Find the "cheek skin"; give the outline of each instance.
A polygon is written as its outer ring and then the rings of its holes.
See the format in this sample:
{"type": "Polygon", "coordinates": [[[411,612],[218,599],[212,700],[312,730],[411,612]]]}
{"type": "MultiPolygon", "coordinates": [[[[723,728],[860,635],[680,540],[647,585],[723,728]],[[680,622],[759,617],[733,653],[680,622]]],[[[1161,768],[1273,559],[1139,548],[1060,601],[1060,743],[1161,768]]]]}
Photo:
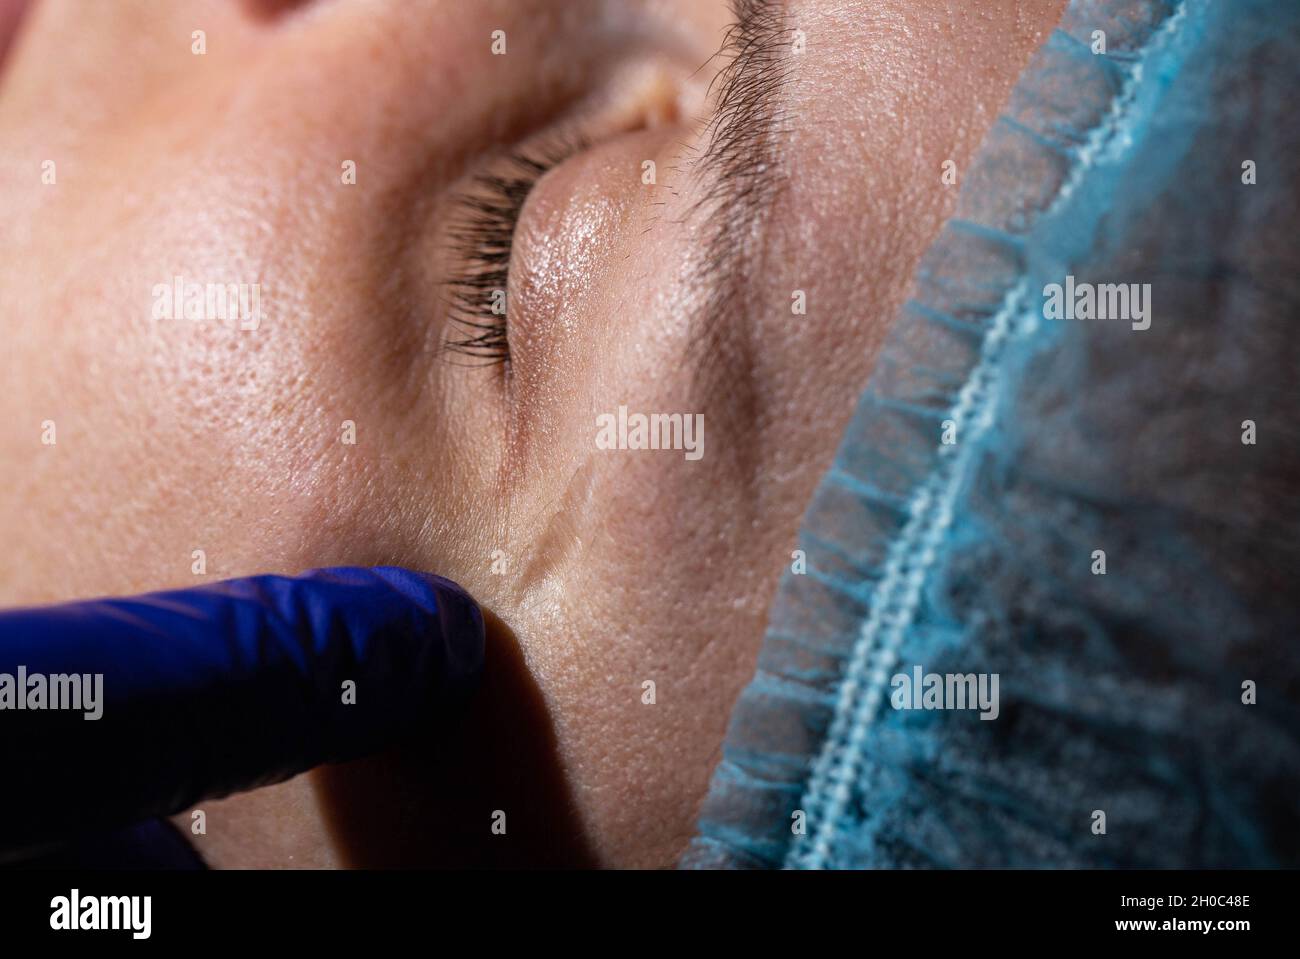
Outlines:
{"type": "Polygon", "coordinates": [[[531,674],[552,704],[556,754],[572,773],[572,800],[594,855],[605,864],[660,867],[671,864],[689,835],[697,797],[703,793],[730,710],[730,695],[750,672],[764,613],[760,596],[769,587],[741,557],[765,544],[733,525],[735,491],[719,485],[674,452],[594,451],[579,471],[580,512],[557,511],[548,531],[565,542],[562,565],[524,599],[514,623],[531,674]],[[646,681],[656,686],[655,703],[643,702],[646,681]]]}
{"type": "Polygon", "coordinates": [[[209,204],[194,210],[189,183],[167,185],[166,170],[143,171],[157,185],[153,200],[124,216],[110,207],[101,221],[79,203],[90,187],[84,182],[63,187],[67,200],[46,212],[51,249],[34,252],[39,262],[68,264],[66,273],[34,285],[7,275],[4,288],[19,291],[21,308],[33,315],[75,316],[90,311],[104,321],[23,333],[33,354],[48,356],[48,366],[36,377],[12,359],[13,415],[4,417],[15,462],[31,466],[35,494],[50,505],[49,516],[69,516],[82,536],[97,537],[102,564],[80,564],[66,576],[49,578],[16,565],[5,578],[19,598],[32,598],[42,579],[69,593],[185,584],[193,548],[207,550],[211,576],[227,576],[269,568],[296,569],[327,558],[317,546],[333,531],[320,518],[358,515],[358,527],[375,518],[346,489],[362,487],[376,471],[361,452],[350,459],[339,437],[344,419],[358,420],[362,439],[375,440],[392,427],[390,384],[408,381],[372,332],[350,321],[361,309],[347,283],[317,286],[323,302],[339,307],[305,309],[286,278],[305,275],[313,262],[346,262],[346,254],[323,241],[272,250],[260,225],[270,219],[290,237],[310,232],[295,214],[311,204],[257,202],[235,184],[202,192],[209,204]],[[153,320],[152,289],[177,277],[260,282],[263,323],[256,331],[241,331],[219,321],[153,320]],[[21,427],[47,418],[59,423],[59,446],[52,450],[34,449],[21,427]],[[348,371],[360,369],[363,381],[385,386],[359,396],[348,388],[348,371]],[[57,250],[68,237],[77,238],[83,254],[75,264],[57,250]],[[134,478],[129,489],[103,477],[134,478]]]}

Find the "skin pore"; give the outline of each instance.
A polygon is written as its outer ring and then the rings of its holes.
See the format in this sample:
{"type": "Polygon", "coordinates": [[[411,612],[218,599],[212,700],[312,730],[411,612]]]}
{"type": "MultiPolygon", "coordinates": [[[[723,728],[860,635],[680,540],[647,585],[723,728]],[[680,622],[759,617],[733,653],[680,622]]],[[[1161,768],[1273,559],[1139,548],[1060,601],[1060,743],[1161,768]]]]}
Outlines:
{"type": "Polygon", "coordinates": [[[733,241],[743,253],[721,278],[707,269],[718,220],[696,160],[710,147],[710,88],[731,14],[726,0],[319,0],[294,3],[39,0],[30,10],[0,74],[0,294],[4,302],[0,389],[0,603],[21,604],[194,585],[194,550],[203,550],[207,579],[344,564],[399,564],[460,581],[490,613],[489,677],[470,714],[387,755],[205,805],[208,834],[192,838],[211,864],[265,867],[371,864],[671,865],[687,842],[736,697],[752,672],[769,599],[793,549],[801,513],[830,459],[916,264],[956,199],[940,178],[946,159],[963,171],[1029,58],[1058,20],[1064,0],[787,0],[779,25],[807,38],[772,103],[780,117],[769,141],[778,183],[733,241]],[[507,364],[481,365],[441,349],[455,329],[444,287],[460,268],[452,231],[476,176],[497,168],[502,152],[558,142],[585,144],[540,178],[525,201],[510,253],[507,364]],[[180,276],[188,283],[259,283],[263,319],[255,331],[217,320],[154,319],[152,290],[180,276]],[[704,415],[703,453],[598,449],[597,416],[629,411],[704,415]],[[490,833],[494,811],[506,812],[506,836],[490,833]],[[791,314],[794,290],[805,291],[806,315],[791,314]],[[505,55],[491,53],[494,30],[505,31],[505,55]]]}

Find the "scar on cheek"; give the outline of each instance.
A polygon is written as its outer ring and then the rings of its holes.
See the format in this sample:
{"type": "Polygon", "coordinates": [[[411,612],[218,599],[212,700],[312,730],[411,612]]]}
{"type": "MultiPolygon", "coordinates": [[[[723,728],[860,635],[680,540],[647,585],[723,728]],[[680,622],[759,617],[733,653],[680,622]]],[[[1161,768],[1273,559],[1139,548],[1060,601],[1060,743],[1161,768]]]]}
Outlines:
{"type": "Polygon", "coordinates": [[[543,506],[543,512],[549,512],[541,532],[532,543],[520,575],[513,586],[516,599],[521,605],[535,599],[549,583],[559,582],[563,573],[590,544],[590,524],[586,518],[592,515],[592,502],[596,477],[594,453],[590,453],[570,478],[562,495],[554,503],[543,506]]]}

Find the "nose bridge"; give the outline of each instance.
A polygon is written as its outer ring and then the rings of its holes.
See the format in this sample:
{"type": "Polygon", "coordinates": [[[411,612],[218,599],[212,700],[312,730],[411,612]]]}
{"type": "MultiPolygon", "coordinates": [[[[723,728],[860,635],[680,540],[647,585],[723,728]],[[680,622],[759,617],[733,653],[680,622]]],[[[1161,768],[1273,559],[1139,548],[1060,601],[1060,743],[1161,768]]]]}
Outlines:
{"type": "Polygon", "coordinates": [[[562,7],[537,0],[490,1],[469,3],[409,0],[396,3],[336,3],[325,0],[291,0],[286,14],[279,0],[257,1],[267,29],[276,35],[259,51],[256,69],[233,78],[272,124],[304,124],[325,138],[352,145],[355,151],[373,150],[375,163],[385,164],[433,143],[451,153],[466,154],[521,138],[590,90],[596,73],[610,55],[600,17],[582,15],[601,6],[596,0],[569,0],[562,7]]]}

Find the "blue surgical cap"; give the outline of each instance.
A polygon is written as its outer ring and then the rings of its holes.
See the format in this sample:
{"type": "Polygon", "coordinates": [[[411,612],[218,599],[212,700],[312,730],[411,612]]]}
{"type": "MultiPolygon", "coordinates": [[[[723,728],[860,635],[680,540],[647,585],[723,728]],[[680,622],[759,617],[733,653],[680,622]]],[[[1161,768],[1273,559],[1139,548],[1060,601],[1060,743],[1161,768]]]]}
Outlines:
{"type": "Polygon", "coordinates": [[[798,543],[808,566],[786,572],[772,607],[756,673],[737,705],[685,866],[823,868],[969,866],[1195,867],[1300,865],[1300,535],[1294,484],[1300,473],[1297,238],[1300,131],[1291,100],[1300,86],[1300,2],[1279,0],[1072,0],[1059,28],[1036,55],[962,181],[957,211],[926,256],[836,457],[806,513],[798,543]],[[898,708],[893,694],[918,673],[999,678],[996,718],[968,708],[898,708]]]}

